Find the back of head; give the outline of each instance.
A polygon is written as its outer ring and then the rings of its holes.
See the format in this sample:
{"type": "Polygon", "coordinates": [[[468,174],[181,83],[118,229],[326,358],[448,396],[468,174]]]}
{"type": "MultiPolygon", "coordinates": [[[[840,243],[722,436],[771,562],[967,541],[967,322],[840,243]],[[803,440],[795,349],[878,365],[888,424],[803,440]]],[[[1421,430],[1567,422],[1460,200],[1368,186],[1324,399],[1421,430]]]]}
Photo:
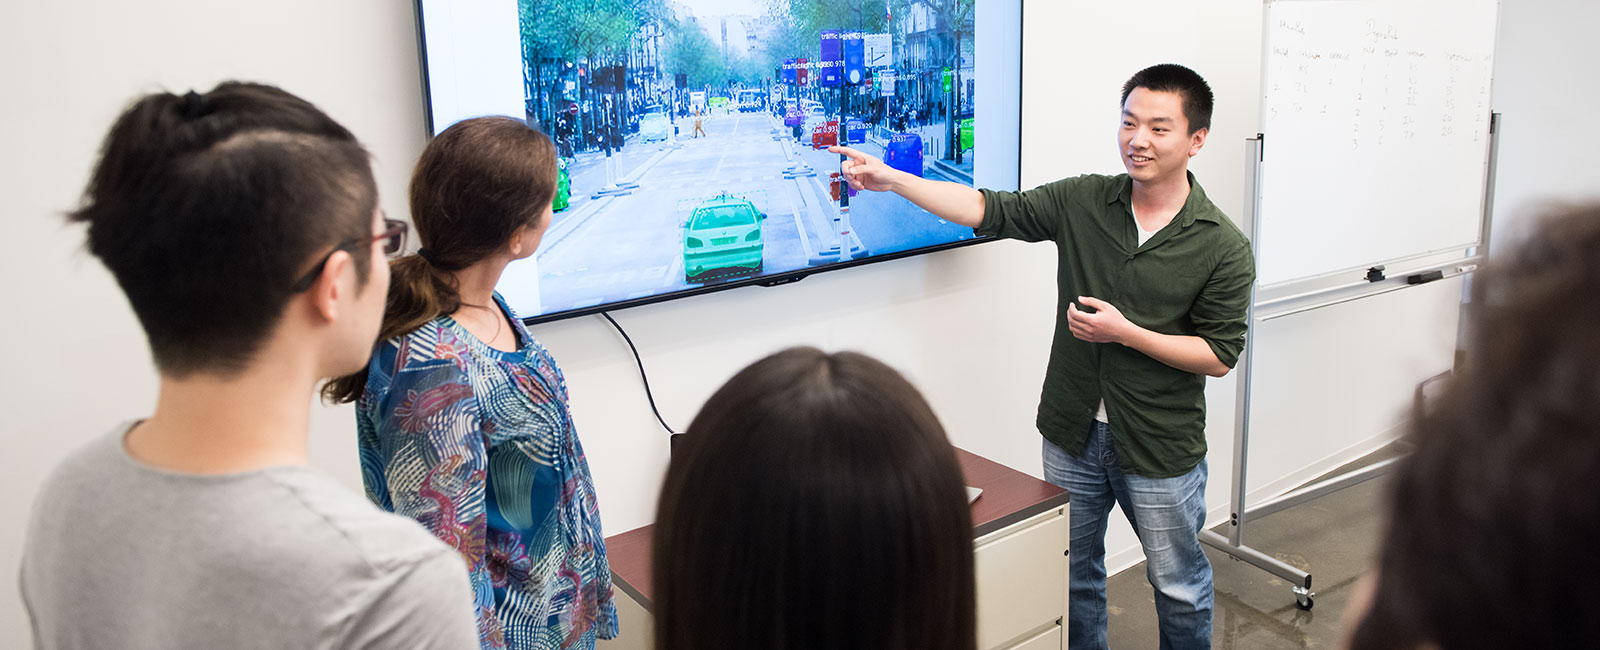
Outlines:
{"type": "Polygon", "coordinates": [[[1211,88],[1199,74],[1188,68],[1177,64],[1157,64],[1135,73],[1123,86],[1119,106],[1126,105],[1127,99],[1135,88],[1144,88],[1151,91],[1176,93],[1182,97],[1184,114],[1189,124],[1189,134],[1209,128],[1214,106],[1214,97],[1211,88]]]}
{"type": "Polygon", "coordinates": [[[1377,592],[1371,609],[1353,630],[1351,646],[1359,650],[1431,646],[1447,650],[1512,647],[1533,649],[1591,647],[1600,636],[1600,596],[1581,582],[1600,568],[1592,546],[1600,536],[1600,503],[1593,484],[1600,475],[1600,276],[1600,204],[1549,216],[1513,254],[1493,260],[1475,281],[1466,360],[1445,392],[1415,423],[1416,451],[1404,461],[1389,494],[1389,525],[1379,559],[1377,592]]]}
{"type": "Polygon", "coordinates": [[[545,134],[516,118],[498,116],[467,119],[452,125],[428,143],[414,169],[409,190],[411,214],[422,247],[429,250],[436,267],[449,271],[463,269],[503,249],[518,227],[533,225],[540,219],[555,197],[558,171],[554,146],[545,134]]]}
{"type": "Polygon", "coordinates": [[[726,648],[865,650],[972,650],[976,644],[971,521],[958,462],[934,414],[916,390],[894,370],[864,355],[797,348],[771,355],[741,371],[709,399],[676,449],[664,483],[655,531],[653,597],[656,626],[655,647],[661,650],[704,650],[726,648]]]}
{"type": "MultiPolygon", "coordinates": [[[[428,143],[414,168],[409,190],[412,222],[422,247],[419,253],[398,259],[391,263],[391,280],[384,319],[379,335],[380,341],[408,333],[433,319],[456,311],[462,305],[452,274],[505,251],[516,229],[537,224],[553,201],[557,188],[558,172],[554,145],[545,134],[512,117],[468,118],[449,127],[428,143]]],[[[346,402],[360,398],[366,382],[366,370],[329,382],[322,394],[331,401],[346,402]]]]}
{"type": "MultiPolygon", "coordinates": [[[[198,372],[230,374],[245,368],[279,322],[300,278],[326,250],[371,234],[376,191],[367,154],[352,134],[310,103],[272,86],[227,81],[206,94],[157,93],[140,98],[120,116],[106,139],[80,208],[70,218],[87,224],[88,248],[115,275],[144,329],[161,373],[179,377],[198,372]]],[[[351,255],[365,263],[370,250],[356,246],[351,255]]],[[[354,265],[364,283],[368,264],[354,265]]]]}

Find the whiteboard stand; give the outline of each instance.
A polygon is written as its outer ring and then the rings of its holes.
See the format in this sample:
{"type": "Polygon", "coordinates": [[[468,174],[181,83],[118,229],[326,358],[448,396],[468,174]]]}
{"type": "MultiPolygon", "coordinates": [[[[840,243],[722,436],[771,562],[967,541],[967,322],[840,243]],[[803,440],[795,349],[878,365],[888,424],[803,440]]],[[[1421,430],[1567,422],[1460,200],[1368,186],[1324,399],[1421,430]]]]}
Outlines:
{"type": "MultiPolygon", "coordinates": [[[[1243,522],[1248,513],[1245,509],[1249,424],[1256,304],[1256,282],[1252,282],[1246,317],[1247,327],[1244,347],[1236,369],[1238,385],[1235,409],[1236,415],[1230,495],[1231,503],[1227,538],[1209,530],[1200,531],[1200,541],[1290,582],[1301,608],[1308,609],[1313,605],[1310,574],[1243,544],[1243,522]]],[[[1244,217],[1254,254],[1259,255],[1260,221],[1257,214],[1260,201],[1259,187],[1263,149],[1263,136],[1246,139],[1246,175],[1248,191],[1244,217]]]]}
{"type": "MultiPolygon", "coordinates": [[[[1244,348],[1236,368],[1238,387],[1235,408],[1235,430],[1230,494],[1231,502],[1227,537],[1205,529],[1199,535],[1201,542],[1288,581],[1299,609],[1310,610],[1314,605],[1311,574],[1246,545],[1242,536],[1247,522],[1364,482],[1387,473],[1400,458],[1392,458],[1349,472],[1306,485],[1253,506],[1247,506],[1246,482],[1255,326],[1268,320],[1407,288],[1400,276],[1382,283],[1374,282],[1368,291],[1351,294],[1348,287],[1340,287],[1291,297],[1298,299],[1289,305],[1286,297],[1257,304],[1257,283],[1252,283],[1244,348]],[[1261,307],[1281,306],[1260,316],[1261,307]]],[[[1480,242],[1466,258],[1451,263],[1445,277],[1472,273],[1487,255],[1490,233],[1501,114],[1493,113],[1490,117],[1484,203],[1480,242]]],[[[1250,232],[1253,253],[1260,250],[1258,209],[1260,205],[1259,183],[1264,141],[1262,134],[1246,140],[1246,177],[1249,191],[1245,205],[1245,229],[1250,232]]],[[[1418,386],[1416,400],[1423,399],[1424,388],[1439,378],[1434,376],[1418,386]]]]}

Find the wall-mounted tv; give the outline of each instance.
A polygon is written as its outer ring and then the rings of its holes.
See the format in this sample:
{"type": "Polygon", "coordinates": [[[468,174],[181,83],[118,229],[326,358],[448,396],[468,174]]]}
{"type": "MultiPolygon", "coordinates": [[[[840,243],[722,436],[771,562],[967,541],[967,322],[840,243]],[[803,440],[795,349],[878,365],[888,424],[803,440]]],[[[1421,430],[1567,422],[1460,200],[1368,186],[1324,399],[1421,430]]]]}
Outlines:
{"type": "Polygon", "coordinates": [[[555,217],[536,255],[510,265],[497,288],[519,314],[534,323],[751,284],[782,284],[815,273],[978,242],[970,229],[941,220],[892,194],[839,192],[837,155],[824,150],[834,142],[860,148],[914,174],[982,187],[1017,189],[1020,145],[1021,0],[417,0],[417,14],[428,127],[435,134],[462,119],[483,115],[521,116],[550,135],[559,148],[561,172],[555,217]]]}

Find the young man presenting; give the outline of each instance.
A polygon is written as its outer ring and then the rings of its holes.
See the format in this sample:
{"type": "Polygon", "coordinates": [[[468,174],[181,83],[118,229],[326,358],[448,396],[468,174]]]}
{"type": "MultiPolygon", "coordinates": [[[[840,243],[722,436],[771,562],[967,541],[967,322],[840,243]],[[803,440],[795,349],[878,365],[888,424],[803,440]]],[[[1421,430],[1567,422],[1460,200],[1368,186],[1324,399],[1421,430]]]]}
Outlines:
{"type": "Polygon", "coordinates": [[[1225,376],[1242,352],[1254,265],[1247,238],[1207,197],[1186,166],[1206,141],[1213,102],[1211,89],[1198,74],[1182,66],[1163,64],[1139,71],[1124,86],[1118,143],[1126,173],[1117,176],[1081,175],[1018,193],[978,190],[959,184],[925,179],[890,168],[877,158],[848,148],[830,148],[849,157],[840,168],[857,189],[895,192],[941,218],[975,228],[976,233],[1058,245],[1058,319],[1036,421],[1043,438],[1045,477],[1071,493],[1069,639],[1072,650],[1106,648],[1105,534],[1112,503],[1119,503],[1141,539],[1155,596],[1162,648],[1210,648],[1213,597],[1211,569],[1197,539],[1205,518],[1206,461],[1204,376],[1225,376]]]}
{"type": "Polygon", "coordinates": [[[406,224],[382,219],[367,153],[347,130],[307,102],[274,87],[226,82],[207,94],[153,94],[140,99],[120,117],[108,137],[75,221],[88,224],[88,247],[114,274],[145,330],[160,377],[158,401],[150,417],[118,426],[68,457],[43,484],[31,514],[19,583],[37,648],[387,648],[472,649],[478,646],[467,573],[457,554],[410,519],[378,511],[361,496],[307,465],[310,411],[315,384],[363,368],[383,314],[389,274],[383,255],[400,252],[406,224]]]}

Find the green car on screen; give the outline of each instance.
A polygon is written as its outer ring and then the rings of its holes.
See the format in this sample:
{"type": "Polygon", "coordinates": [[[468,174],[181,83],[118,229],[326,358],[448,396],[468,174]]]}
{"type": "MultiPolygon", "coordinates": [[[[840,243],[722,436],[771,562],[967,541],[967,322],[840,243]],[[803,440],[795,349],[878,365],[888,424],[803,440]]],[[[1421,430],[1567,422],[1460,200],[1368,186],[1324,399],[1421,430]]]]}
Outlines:
{"type": "Polygon", "coordinates": [[[765,217],[750,201],[736,197],[723,195],[707,200],[696,207],[684,225],[683,245],[685,277],[688,282],[698,281],[715,272],[758,272],[762,269],[763,252],[762,223],[765,217]]]}
{"type": "Polygon", "coordinates": [[[568,207],[570,200],[570,177],[567,168],[567,164],[565,158],[558,158],[558,180],[556,194],[553,200],[552,207],[553,211],[559,211],[568,207]]]}

